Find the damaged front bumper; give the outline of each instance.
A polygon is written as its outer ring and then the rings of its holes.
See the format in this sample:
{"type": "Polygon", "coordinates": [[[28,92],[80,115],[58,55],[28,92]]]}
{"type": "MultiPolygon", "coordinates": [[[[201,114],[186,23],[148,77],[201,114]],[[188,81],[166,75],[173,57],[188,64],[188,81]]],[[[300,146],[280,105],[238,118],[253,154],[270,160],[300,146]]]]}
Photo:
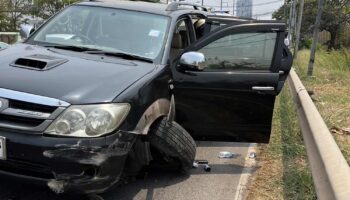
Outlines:
{"type": "Polygon", "coordinates": [[[121,131],[106,137],[88,139],[47,137],[35,134],[27,134],[0,130],[0,136],[6,137],[6,148],[7,160],[0,160],[0,174],[3,174],[14,177],[35,180],[48,185],[55,193],[82,193],[86,194],[93,193],[102,193],[120,180],[123,170],[126,158],[135,140],[135,135],[121,131]]]}

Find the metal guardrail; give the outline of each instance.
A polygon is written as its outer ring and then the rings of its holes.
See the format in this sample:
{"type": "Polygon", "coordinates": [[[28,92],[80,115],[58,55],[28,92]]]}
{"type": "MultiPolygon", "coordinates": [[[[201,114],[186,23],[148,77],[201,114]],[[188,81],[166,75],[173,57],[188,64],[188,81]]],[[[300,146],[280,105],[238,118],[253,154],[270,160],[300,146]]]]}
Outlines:
{"type": "Polygon", "coordinates": [[[288,78],[289,85],[297,110],[299,121],[305,144],[315,187],[318,199],[323,200],[330,200],[334,199],[341,200],[350,200],[350,168],[324,121],[313,102],[294,69],[292,69],[288,78]]]}

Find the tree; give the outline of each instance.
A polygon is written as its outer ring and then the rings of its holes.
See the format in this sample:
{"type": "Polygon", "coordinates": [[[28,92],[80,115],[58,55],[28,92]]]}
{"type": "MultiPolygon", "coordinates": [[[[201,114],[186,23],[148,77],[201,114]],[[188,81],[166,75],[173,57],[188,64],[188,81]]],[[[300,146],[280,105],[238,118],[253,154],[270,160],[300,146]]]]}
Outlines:
{"type": "Polygon", "coordinates": [[[5,31],[6,21],[6,14],[7,13],[3,12],[5,7],[5,4],[3,0],[0,0],[0,31],[5,31]]]}
{"type": "Polygon", "coordinates": [[[32,13],[38,17],[39,17],[45,20],[46,19],[47,19],[62,9],[66,6],[79,1],[80,0],[34,0],[34,6],[33,11],[32,13]]]}
{"type": "MultiPolygon", "coordinates": [[[[324,9],[321,22],[320,31],[324,30],[330,32],[330,39],[328,42],[328,49],[334,49],[338,47],[336,41],[339,34],[345,26],[350,24],[350,0],[327,0],[324,5],[324,9]]],[[[306,0],[305,2],[301,33],[304,39],[306,35],[311,35],[314,25],[315,20],[317,13],[317,0],[306,0]]],[[[284,6],[283,6],[272,15],[276,19],[284,19],[282,13],[284,13],[284,6]]]]}
{"type": "Polygon", "coordinates": [[[272,14],[272,18],[279,20],[286,20],[289,16],[290,9],[292,1],[293,0],[287,0],[285,4],[284,4],[276,11],[272,14]]]}
{"type": "Polygon", "coordinates": [[[31,1],[29,0],[0,0],[0,12],[1,10],[0,18],[1,30],[4,31],[17,31],[22,20],[24,15],[29,13],[31,9],[31,1]]]}
{"type": "MultiPolygon", "coordinates": [[[[66,6],[80,1],[81,0],[34,0],[34,7],[33,14],[43,19],[47,19],[62,9],[66,6]]],[[[145,0],[143,1],[152,2],[159,2],[159,0],[145,0]]]]}
{"type": "Polygon", "coordinates": [[[330,39],[328,43],[328,49],[337,48],[336,40],[338,37],[340,32],[344,30],[345,25],[349,25],[350,21],[350,0],[334,0],[330,1],[326,1],[325,4],[325,10],[324,8],[321,26],[321,30],[325,30],[329,32],[330,34],[330,39]]]}

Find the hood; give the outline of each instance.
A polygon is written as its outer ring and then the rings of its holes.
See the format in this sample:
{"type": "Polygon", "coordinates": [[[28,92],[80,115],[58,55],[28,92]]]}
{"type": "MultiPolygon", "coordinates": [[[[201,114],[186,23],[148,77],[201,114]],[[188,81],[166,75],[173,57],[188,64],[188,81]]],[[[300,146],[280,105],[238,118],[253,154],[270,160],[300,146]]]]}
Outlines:
{"type": "Polygon", "coordinates": [[[154,64],[144,62],[132,61],[111,57],[92,55],[76,52],[54,49],[53,51],[43,47],[24,44],[17,44],[0,52],[0,88],[3,88],[38,95],[59,99],[74,104],[88,104],[112,102],[115,98],[131,85],[147,74],[152,72],[155,68],[154,64]],[[36,70],[14,66],[13,63],[20,58],[28,57],[32,57],[37,56],[61,59],[65,61],[54,67],[44,70],[36,70]]]}

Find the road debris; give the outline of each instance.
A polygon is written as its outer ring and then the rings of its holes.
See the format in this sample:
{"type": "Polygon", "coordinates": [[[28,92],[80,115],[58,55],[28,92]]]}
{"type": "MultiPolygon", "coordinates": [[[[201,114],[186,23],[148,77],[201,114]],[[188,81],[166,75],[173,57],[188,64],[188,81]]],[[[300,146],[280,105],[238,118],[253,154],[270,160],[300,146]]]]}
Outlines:
{"type": "Polygon", "coordinates": [[[192,168],[198,168],[199,166],[198,162],[194,161],[193,164],[192,168]]]}
{"type": "Polygon", "coordinates": [[[207,164],[204,165],[204,169],[206,172],[210,172],[211,171],[211,167],[207,164]]]}
{"type": "Polygon", "coordinates": [[[209,164],[209,161],[205,160],[198,160],[194,161],[197,162],[199,164],[209,164]]]}
{"type": "Polygon", "coordinates": [[[331,129],[331,133],[335,134],[344,135],[350,135],[350,128],[341,128],[333,126],[331,129]]]}
{"type": "Polygon", "coordinates": [[[219,158],[234,158],[236,155],[234,153],[226,151],[221,152],[219,154],[219,158]]]}
{"type": "Polygon", "coordinates": [[[203,165],[203,169],[207,172],[210,172],[211,170],[211,168],[209,164],[209,161],[205,160],[195,160],[193,163],[193,167],[191,168],[197,168],[200,166],[198,165],[203,165]]]}
{"type": "Polygon", "coordinates": [[[255,152],[251,152],[250,154],[249,152],[249,158],[251,159],[255,159],[257,156],[255,152]]]}

